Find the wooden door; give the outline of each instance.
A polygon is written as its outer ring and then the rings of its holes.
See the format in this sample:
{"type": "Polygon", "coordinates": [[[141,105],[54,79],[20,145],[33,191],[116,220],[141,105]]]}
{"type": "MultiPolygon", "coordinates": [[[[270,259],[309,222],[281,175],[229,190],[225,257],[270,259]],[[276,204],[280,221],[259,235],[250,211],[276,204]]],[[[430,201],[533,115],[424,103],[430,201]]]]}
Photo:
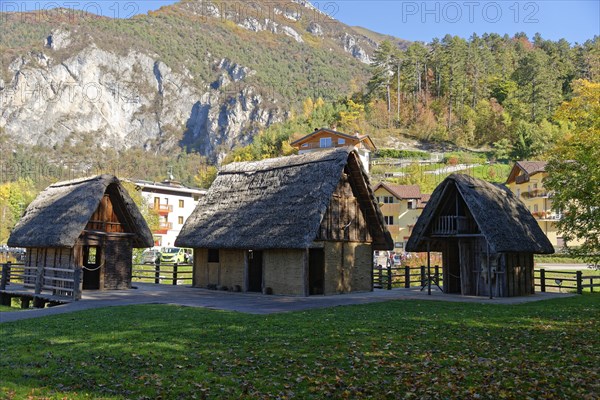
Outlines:
{"type": "Polygon", "coordinates": [[[309,295],[320,295],[324,294],[324,279],[325,275],[324,262],[324,249],[309,249],[309,295]]]}
{"type": "Polygon", "coordinates": [[[263,276],[263,255],[262,251],[248,251],[248,292],[262,292],[263,276]]]}
{"type": "Polygon", "coordinates": [[[83,246],[83,275],[82,282],[84,290],[96,290],[100,289],[101,260],[101,248],[98,246],[83,246]]]}

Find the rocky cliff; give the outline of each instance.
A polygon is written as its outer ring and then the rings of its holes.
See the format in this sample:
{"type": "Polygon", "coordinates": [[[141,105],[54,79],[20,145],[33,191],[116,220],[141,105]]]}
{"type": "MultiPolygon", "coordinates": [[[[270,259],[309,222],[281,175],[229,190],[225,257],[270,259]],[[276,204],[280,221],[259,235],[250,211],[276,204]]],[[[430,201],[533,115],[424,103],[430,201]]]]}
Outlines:
{"type": "Polygon", "coordinates": [[[333,19],[325,12],[304,1],[239,3],[229,2],[184,1],[151,14],[127,20],[64,18],[64,11],[56,11],[56,18],[48,18],[37,24],[31,14],[7,14],[4,19],[8,34],[0,42],[0,47],[11,50],[4,55],[0,81],[0,128],[22,144],[51,146],[66,141],[77,143],[92,140],[104,147],[127,148],[139,146],[153,150],[186,145],[215,160],[237,145],[249,143],[258,130],[285,118],[290,109],[307,95],[336,96],[347,92],[350,79],[364,80],[367,76],[367,64],[376,45],[374,41],[333,19]],[[32,41],[17,46],[20,39],[9,34],[24,31],[31,32],[32,41]]]}

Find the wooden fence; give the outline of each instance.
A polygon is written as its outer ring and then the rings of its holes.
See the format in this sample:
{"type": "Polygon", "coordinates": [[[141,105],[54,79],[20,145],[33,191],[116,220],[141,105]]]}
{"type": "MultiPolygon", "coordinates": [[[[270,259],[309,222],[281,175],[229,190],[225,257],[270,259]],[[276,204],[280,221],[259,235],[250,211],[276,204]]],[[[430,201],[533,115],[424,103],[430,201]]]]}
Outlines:
{"type": "MultiPolygon", "coordinates": [[[[413,267],[409,266],[398,266],[386,267],[378,266],[374,268],[373,279],[373,284],[374,288],[381,288],[389,290],[393,288],[409,288],[413,286],[419,286],[423,287],[429,283],[428,279],[426,266],[413,267]]],[[[431,281],[432,285],[442,285],[442,279],[441,268],[437,265],[431,267],[431,281]]]]}
{"type": "Polygon", "coordinates": [[[175,285],[188,284],[192,284],[193,269],[193,265],[188,263],[162,263],[158,262],[154,264],[133,264],[132,277],[135,281],[139,282],[159,284],[170,284],[175,285]]]}
{"type": "MultiPolygon", "coordinates": [[[[535,286],[536,292],[544,292],[553,291],[558,292],[563,291],[567,292],[574,291],[580,295],[587,288],[593,293],[595,289],[600,290],[600,276],[591,274],[584,271],[560,271],[541,269],[534,270],[535,286]]],[[[373,287],[391,290],[393,288],[409,288],[415,286],[419,286],[423,287],[428,284],[427,275],[427,269],[424,265],[419,267],[403,266],[384,267],[378,266],[373,269],[373,287]]],[[[442,269],[437,264],[431,268],[431,279],[432,285],[437,284],[442,287],[442,269]]]]}
{"type": "Polygon", "coordinates": [[[27,266],[22,263],[13,263],[9,261],[2,265],[0,280],[0,294],[1,292],[0,304],[5,305],[10,305],[12,297],[16,297],[21,298],[23,308],[29,308],[29,301],[33,301],[35,307],[44,307],[45,303],[57,304],[73,300],[77,300],[81,298],[81,269],[76,269],[41,267],[31,267],[27,266]]]}
{"type": "Polygon", "coordinates": [[[586,274],[585,271],[563,271],[540,269],[534,270],[535,288],[541,292],[554,291],[575,291],[579,294],[582,294],[583,290],[587,288],[590,292],[594,292],[594,288],[600,289],[600,276],[595,276],[590,273],[586,274]]]}

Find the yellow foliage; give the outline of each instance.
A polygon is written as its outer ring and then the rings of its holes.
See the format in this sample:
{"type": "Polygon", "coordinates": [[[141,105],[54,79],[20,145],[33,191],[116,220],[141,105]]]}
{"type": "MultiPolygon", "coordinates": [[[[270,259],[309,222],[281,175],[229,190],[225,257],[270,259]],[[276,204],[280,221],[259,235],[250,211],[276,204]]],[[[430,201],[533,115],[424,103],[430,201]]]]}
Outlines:
{"type": "Polygon", "coordinates": [[[600,83],[595,83],[584,80],[577,80],[572,83],[574,94],[572,100],[561,104],[555,115],[556,119],[571,122],[581,128],[589,128],[600,129],[600,83]]]}

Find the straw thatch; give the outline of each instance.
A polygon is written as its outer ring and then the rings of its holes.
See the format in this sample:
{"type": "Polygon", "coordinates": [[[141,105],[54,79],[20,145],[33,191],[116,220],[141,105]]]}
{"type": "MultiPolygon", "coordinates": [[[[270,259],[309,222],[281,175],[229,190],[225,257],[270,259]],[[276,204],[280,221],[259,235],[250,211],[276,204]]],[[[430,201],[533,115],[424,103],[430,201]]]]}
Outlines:
{"type": "Polygon", "coordinates": [[[127,228],[129,233],[134,233],[133,241],[134,247],[151,247],[153,243],[152,235],[142,215],[134,202],[116,177],[111,175],[101,175],[93,177],[57,183],[50,186],[40,193],[36,199],[29,205],[23,216],[12,232],[8,241],[8,245],[18,247],[73,247],[76,243],[107,190],[109,190],[118,203],[114,208],[120,212],[121,221],[127,228]]]}
{"type": "MultiPolygon", "coordinates": [[[[508,252],[521,253],[549,254],[554,252],[552,245],[542,231],[537,222],[523,203],[507,188],[465,175],[459,174],[452,174],[447,178],[436,188],[418,220],[406,246],[407,251],[427,251],[426,239],[430,236],[432,227],[438,215],[440,206],[444,204],[455,188],[465,203],[477,224],[480,231],[490,245],[490,250],[496,253],[504,253],[508,252]]],[[[430,241],[432,251],[436,251],[442,239],[430,241]]]]}
{"type": "Polygon", "coordinates": [[[224,167],[207,193],[200,201],[194,213],[189,217],[175,243],[184,247],[222,249],[304,249],[310,247],[317,236],[322,219],[344,171],[349,175],[350,184],[364,214],[375,247],[388,249],[393,243],[384,221],[357,154],[349,148],[340,148],[329,151],[322,151],[255,162],[234,163],[224,167]]]}

